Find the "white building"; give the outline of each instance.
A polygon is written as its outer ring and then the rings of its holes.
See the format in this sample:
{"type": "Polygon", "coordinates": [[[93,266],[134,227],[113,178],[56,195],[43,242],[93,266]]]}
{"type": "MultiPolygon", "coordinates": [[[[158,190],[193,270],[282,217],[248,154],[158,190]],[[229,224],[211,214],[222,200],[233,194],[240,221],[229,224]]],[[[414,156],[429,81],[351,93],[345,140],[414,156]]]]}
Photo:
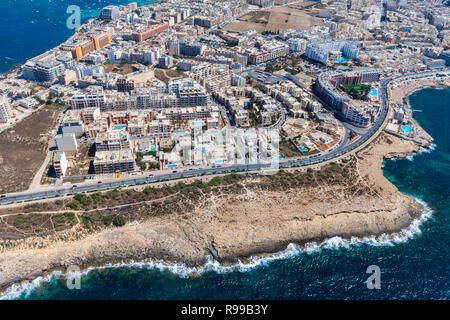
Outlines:
{"type": "Polygon", "coordinates": [[[0,96],[0,123],[6,123],[10,121],[13,116],[13,115],[9,101],[7,97],[5,96],[0,96]]]}
{"type": "Polygon", "coordinates": [[[65,152],[67,156],[74,156],[76,155],[78,146],[75,134],[71,133],[67,134],[57,135],[55,138],[55,142],[57,146],[58,151],[63,151],[65,152]]]}
{"type": "Polygon", "coordinates": [[[59,178],[64,177],[66,174],[67,169],[68,165],[68,162],[64,152],[60,151],[58,151],[57,153],[56,151],[53,161],[53,165],[55,172],[56,177],[59,178]]]}

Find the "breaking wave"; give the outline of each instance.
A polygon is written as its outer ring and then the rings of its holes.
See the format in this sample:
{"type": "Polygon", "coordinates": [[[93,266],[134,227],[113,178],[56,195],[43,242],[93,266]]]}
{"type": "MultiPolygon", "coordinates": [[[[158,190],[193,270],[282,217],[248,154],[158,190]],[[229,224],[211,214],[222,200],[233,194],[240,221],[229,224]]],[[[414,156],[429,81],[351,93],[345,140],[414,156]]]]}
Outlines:
{"type": "MultiPolygon", "coordinates": [[[[235,272],[247,272],[257,267],[267,266],[273,261],[281,260],[291,258],[303,254],[311,254],[319,251],[325,249],[337,250],[342,249],[351,249],[352,246],[364,244],[371,246],[393,246],[397,244],[406,242],[416,236],[421,234],[420,226],[425,221],[431,218],[433,211],[425,202],[419,199],[415,198],[416,201],[423,205],[424,209],[420,217],[414,219],[409,226],[396,233],[364,237],[363,238],[353,237],[347,239],[337,236],[328,239],[318,244],[317,242],[311,242],[301,246],[292,243],[288,245],[285,250],[272,254],[261,256],[252,256],[245,261],[238,260],[238,262],[232,265],[223,265],[208,255],[207,262],[202,267],[189,267],[184,264],[180,264],[159,260],[148,259],[141,261],[133,261],[117,263],[111,263],[101,266],[89,267],[81,272],[81,276],[85,276],[92,271],[108,269],[122,268],[126,267],[151,269],[158,270],[162,272],[166,271],[177,275],[182,278],[196,277],[208,272],[214,272],[220,274],[235,272]]],[[[28,296],[37,288],[43,284],[65,276],[62,271],[54,271],[48,275],[39,277],[32,281],[15,284],[10,287],[0,296],[0,300],[10,300],[28,296]]]]}

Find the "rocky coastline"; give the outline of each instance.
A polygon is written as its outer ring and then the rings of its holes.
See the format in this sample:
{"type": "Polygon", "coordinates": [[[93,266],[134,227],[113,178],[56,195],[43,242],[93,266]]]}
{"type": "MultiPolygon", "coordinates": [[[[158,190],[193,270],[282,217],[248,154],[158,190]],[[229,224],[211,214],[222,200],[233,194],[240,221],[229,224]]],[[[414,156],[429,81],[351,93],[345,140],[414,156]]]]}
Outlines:
{"type": "Polygon", "coordinates": [[[32,280],[39,276],[59,269],[63,270],[70,265],[77,265],[83,268],[121,261],[152,259],[180,263],[190,266],[200,266],[206,263],[208,255],[225,265],[256,255],[267,254],[284,250],[288,244],[293,243],[300,245],[314,241],[319,242],[337,236],[344,238],[359,237],[395,233],[407,227],[420,216],[425,208],[413,198],[403,194],[383,176],[381,169],[383,158],[404,157],[415,154],[421,148],[417,144],[382,132],[376,140],[355,155],[335,166],[345,180],[333,182],[334,176],[329,169],[312,174],[309,169],[300,175],[298,168],[287,170],[278,181],[289,181],[289,187],[285,183],[273,184],[270,190],[261,190],[265,177],[242,181],[239,192],[214,193],[188,212],[154,216],[144,220],[131,222],[119,228],[107,228],[89,234],[79,225],[46,237],[30,237],[13,241],[0,241],[0,290],[5,290],[10,285],[32,280]],[[325,182],[314,182],[324,176],[325,182]],[[307,179],[300,183],[296,180],[307,179]]]}

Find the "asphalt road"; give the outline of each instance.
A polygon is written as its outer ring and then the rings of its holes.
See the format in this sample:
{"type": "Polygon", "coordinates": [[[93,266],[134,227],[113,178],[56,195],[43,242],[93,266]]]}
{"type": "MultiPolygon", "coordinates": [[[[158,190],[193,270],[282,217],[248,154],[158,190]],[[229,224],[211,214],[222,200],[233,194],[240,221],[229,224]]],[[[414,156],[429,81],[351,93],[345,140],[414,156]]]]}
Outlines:
{"type": "MultiPolygon", "coordinates": [[[[151,176],[131,178],[110,182],[89,184],[77,186],[56,188],[49,191],[24,192],[20,193],[3,195],[0,196],[0,205],[15,203],[26,201],[51,198],[85,192],[102,191],[109,189],[152,183],[183,178],[198,177],[205,175],[220,174],[249,171],[271,170],[271,163],[258,163],[256,164],[237,164],[232,166],[216,167],[193,169],[151,176]]],[[[336,158],[360,146],[370,138],[374,134],[379,131],[388,113],[387,98],[386,94],[387,84],[392,80],[405,77],[430,73],[431,72],[422,72],[420,73],[402,75],[381,79],[380,84],[380,96],[382,104],[382,109],[379,116],[371,128],[366,131],[360,138],[351,144],[347,144],[349,138],[347,129],[344,139],[336,148],[325,154],[295,159],[279,159],[279,168],[283,168],[296,167],[315,164],[336,158]]],[[[348,128],[348,124],[344,124],[348,128]]]]}

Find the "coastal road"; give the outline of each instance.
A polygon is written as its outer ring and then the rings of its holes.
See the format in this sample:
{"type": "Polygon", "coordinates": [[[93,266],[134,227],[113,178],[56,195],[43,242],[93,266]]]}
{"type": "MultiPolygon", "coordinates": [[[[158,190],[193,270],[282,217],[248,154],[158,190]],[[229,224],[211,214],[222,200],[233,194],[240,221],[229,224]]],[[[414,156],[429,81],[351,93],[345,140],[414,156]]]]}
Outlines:
{"type": "Polygon", "coordinates": [[[83,192],[88,192],[103,191],[114,188],[127,187],[131,186],[192,177],[198,177],[206,175],[223,174],[237,172],[248,172],[266,170],[275,170],[278,168],[304,167],[318,164],[338,158],[350,152],[356,152],[370,143],[385,126],[389,109],[387,101],[387,87],[390,81],[405,77],[425,75],[430,73],[426,72],[420,72],[422,73],[401,75],[380,79],[380,97],[382,104],[380,114],[375,121],[372,127],[367,132],[354,142],[348,143],[349,139],[347,131],[344,138],[337,147],[325,154],[321,154],[294,159],[290,158],[278,159],[278,166],[273,167],[271,163],[253,163],[238,164],[230,166],[220,166],[203,168],[199,168],[169,173],[158,174],[151,176],[131,178],[124,178],[116,181],[101,183],[84,184],[79,186],[75,185],[71,187],[63,186],[46,190],[21,192],[8,194],[0,196],[0,205],[10,204],[43,199],[54,198],[61,196],[67,196],[83,192]]]}

